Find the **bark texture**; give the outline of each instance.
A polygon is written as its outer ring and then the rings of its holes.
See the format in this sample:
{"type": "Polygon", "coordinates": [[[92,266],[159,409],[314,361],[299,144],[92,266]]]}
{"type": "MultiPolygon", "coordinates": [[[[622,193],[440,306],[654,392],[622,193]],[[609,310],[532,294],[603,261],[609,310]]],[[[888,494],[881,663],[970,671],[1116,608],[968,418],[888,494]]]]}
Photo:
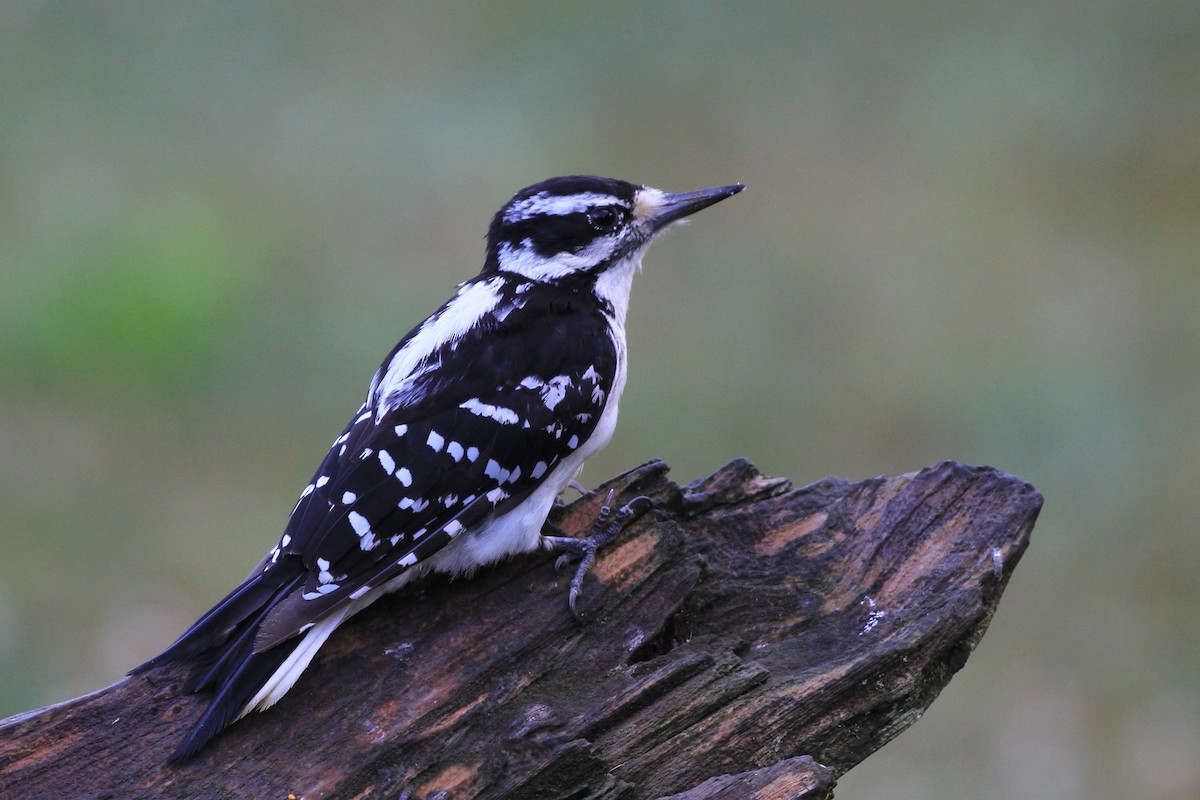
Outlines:
{"type": "Polygon", "coordinates": [[[764,800],[831,797],[835,779],[918,719],[976,646],[1027,543],[1043,499],[1029,484],[994,469],[945,462],[915,473],[854,483],[831,478],[794,490],[786,479],[764,477],[747,461],[736,461],[686,488],[671,482],[661,461],[634,469],[556,513],[559,525],[571,532],[586,531],[611,487],[618,503],[645,494],[655,505],[602,552],[584,587],[582,625],[566,611],[566,590],[573,569],[555,572],[547,555],[522,556],[467,580],[436,579],[381,601],[336,632],[290,694],[272,710],[240,720],[190,763],[168,767],[166,758],[200,711],[205,698],[179,694],[183,673],[173,666],[124,680],[97,693],[0,722],[0,797],[400,798],[407,791],[430,798],[764,800]]]}

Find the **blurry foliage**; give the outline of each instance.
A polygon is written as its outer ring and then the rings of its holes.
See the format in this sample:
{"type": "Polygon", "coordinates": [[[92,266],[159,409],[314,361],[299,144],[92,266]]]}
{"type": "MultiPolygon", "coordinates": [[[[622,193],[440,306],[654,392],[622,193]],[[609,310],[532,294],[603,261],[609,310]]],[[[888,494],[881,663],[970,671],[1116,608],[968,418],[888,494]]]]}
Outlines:
{"type": "Polygon", "coordinates": [[[631,374],[616,438],[583,475],[591,483],[650,457],[663,457],[686,482],[741,454],[797,481],[909,471],[944,458],[990,463],[1031,480],[1048,499],[1032,545],[981,648],[917,727],[840,782],[839,798],[1192,798],[1200,794],[1200,572],[1195,551],[1200,457],[1200,8],[1195,2],[842,3],[368,4],[59,4],[34,1],[0,4],[0,589],[0,715],[97,689],[161,648],[242,577],[276,537],[296,496],[394,341],[479,268],[487,218],[515,189],[557,173],[596,172],[681,191],[740,179],[750,188],[654,246],[630,306],[631,374]]]}
{"type": "Polygon", "coordinates": [[[215,358],[245,317],[251,303],[253,264],[237,258],[221,241],[217,230],[196,220],[194,214],[179,214],[175,219],[140,221],[85,237],[69,231],[49,261],[12,262],[0,287],[0,339],[4,344],[0,365],[10,377],[9,389],[57,393],[81,392],[91,397],[185,396],[202,388],[215,358]]]}

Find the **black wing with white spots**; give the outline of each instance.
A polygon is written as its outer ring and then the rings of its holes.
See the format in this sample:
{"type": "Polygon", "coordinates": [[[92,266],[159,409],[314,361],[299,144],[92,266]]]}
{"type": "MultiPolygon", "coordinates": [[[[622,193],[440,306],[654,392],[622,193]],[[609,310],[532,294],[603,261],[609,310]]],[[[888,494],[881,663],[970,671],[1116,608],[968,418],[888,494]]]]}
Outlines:
{"type": "Polygon", "coordinates": [[[595,303],[579,302],[560,288],[549,293],[534,284],[504,284],[504,295],[480,323],[428,353],[398,391],[385,396],[383,377],[396,356],[422,329],[413,329],[385,361],[365,404],[336,441],[303,493],[278,544],[238,588],[197,622],[171,648],[136,671],[166,662],[190,660],[197,666],[187,690],[216,689],[211,706],[175,756],[187,757],[230,722],[300,642],[299,634],[315,622],[430,558],[453,540],[520,503],[593,433],[611,393],[619,356],[603,311],[595,303]]]}
{"type": "Polygon", "coordinates": [[[611,389],[617,355],[599,313],[575,311],[566,299],[539,301],[535,296],[491,330],[473,331],[434,356],[440,363],[435,375],[456,377],[428,387],[417,381],[410,394],[417,400],[379,408],[366,405],[332,448],[295,510],[273,558],[300,557],[308,572],[302,591],[280,602],[260,630],[257,646],[264,649],[296,633],[301,626],[426,560],[457,536],[520,503],[594,431],[611,389]]]}

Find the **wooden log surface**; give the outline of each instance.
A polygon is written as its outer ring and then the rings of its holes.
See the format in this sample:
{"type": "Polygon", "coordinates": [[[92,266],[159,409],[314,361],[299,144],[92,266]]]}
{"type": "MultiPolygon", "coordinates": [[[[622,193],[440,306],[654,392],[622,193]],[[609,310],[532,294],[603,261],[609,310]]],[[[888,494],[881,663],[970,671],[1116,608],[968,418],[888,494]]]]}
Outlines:
{"type": "Polygon", "coordinates": [[[945,462],[915,473],[854,483],[831,478],[793,490],[787,480],[762,476],[748,461],[736,461],[686,488],[669,481],[663,463],[654,461],[616,478],[555,514],[566,531],[585,532],[610,487],[620,502],[644,493],[655,505],[603,551],[584,587],[582,624],[566,610],[566,592],[572,569],[555,572],[548,554],[522,555],[465,581],[434,578],[380,601],[335,633],[292,691],[275,708],[237,722],[192,762],[170,767],[166,759],[203,707],[204,697],[179,694],[184,672],[175,666],[128,678],[96,693],[0,722],[0,798],[401,798],[559,798],[708,800],[830,798],[835,779],[914,722],[965,662],[987,627],[1011,572],[1026,547],[1043,499],[1029,484],[994,469],[945,462]]]}

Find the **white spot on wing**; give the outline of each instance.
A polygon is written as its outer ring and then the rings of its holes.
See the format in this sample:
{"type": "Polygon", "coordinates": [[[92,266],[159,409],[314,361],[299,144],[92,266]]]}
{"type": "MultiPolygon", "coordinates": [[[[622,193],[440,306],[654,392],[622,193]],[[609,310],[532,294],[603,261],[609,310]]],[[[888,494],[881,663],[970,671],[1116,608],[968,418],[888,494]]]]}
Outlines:
{"type": "Polygon", "coordinates": [[[401,468],[395,471],[395,476],[403,486],[410,487],[413,482],[413,478],[411,472],[408,468],[401,468]]]}
{"type": "Polygon", "coordinates": [[[357,512],[352,511],[347,515],[347,519],[354,530],[361,537],[370,533],[371,529],[369,521],[362,515],[357,512]]]}
{"type": "Polygon", "coordinates": [[[342,499],[342,503],[346,505],[353,504],[357,499],[357,495],[353,492],[348,491],[343,494],[342,499]]]}
{"type": "Polygon", "coordinates": [[[504,482],[504,478],[509,473],[501,467],[495,459],[489,459],[485,467],[485,475],[499,482],[504,482]]]}
{"type": "Polygon", "coordinates": [[[472,398],[460,404],[460,408],[467,410],[476,415],[492,419],[502,424],[515,424],[519,419],[517,413],[511,409],[485,403],[477,398],[472,398]]]}
{"type": "Polygon", "coordinates": [[[446,448],[446,452],[453,458],[455,462],[460,462],[464,454],[464,449],[462,445],[456,441],[450,441],[446,448]]]}
{"type": "Polygon", "coordinates": [[[553,378],[545,384],[542,390],[542,400],[548,409],[554,410],[559,403],[564,399],[567,389],[570,385],[570,378],[564,375],[560,375],[553,378]]]}
{"type": "Polygon", "coordinates": [[[395,459],[385,450],[382,449],[378,451],[378,458],[383,469],[389,475],[393,474],[395,467],[395,459]]]}
{"type": "Polygon", "coordinates": [[[441,452],[445,442],[445,439],[435,431],[431,430],[427,438],[427,445],[436,452],[441,452]]]}

